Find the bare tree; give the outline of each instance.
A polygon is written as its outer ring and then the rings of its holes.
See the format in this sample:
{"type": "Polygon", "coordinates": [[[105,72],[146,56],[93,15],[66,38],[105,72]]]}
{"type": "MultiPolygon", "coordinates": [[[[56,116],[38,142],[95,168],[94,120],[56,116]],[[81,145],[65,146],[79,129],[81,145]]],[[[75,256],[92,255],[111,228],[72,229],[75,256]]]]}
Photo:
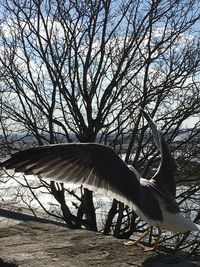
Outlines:
{"type": "MultiPolygon", "coordinates": [[[[1,14],[0,42],[1,52],[0,56],[1,140],[2,156],[9,153],[29,146],[50,143],[79,141],[84,142],[100,142],[112,146],[120,155],[125,157],[126,162],[132,164],[146,177],[153,172],[152,167],[157,167],[158,153],[152,142],[146,123],[138,112],[141,107],[147,109],[157,122],[168,140],[181,167],[188,169],[193,157],[197,158],[198,151],[190,150],[190,156],[185,152],[186,146],[193,146],[199,136],[199,119],[200,104],[199,81],[200,53],[198,25],[200,17],[200,8],[198,0],[180,1],[153,0],[149,1],[132,0],[106,1],[79,1],[49,0],[43,1],[3,0],[1,4],[2,16],[1,14]],[[180,136],[180,128],[193,120],[195,122],[189,134],[183,139],[177,140],[180,136]]],[[[98,230],[92,192],[84,189],[82,196],[76,196],[80,203],[74,216],[66,203],[64,186],[58,188],[52,183],[46,186],[60,204],[64,218],[69,227],[81,227],[81,225],[93,230],[98,230]]],[[[105,223],[104,234],[112,233],[119,237],[128,237],[137,229],[142,229],[135,215],[120,203],[114,200],[105,223]]],[[[199,182],[195,177],[195,185],[190,184],[185,193],[179,193],[180,200],[189,198],[199,190],[199,182]]],[[[187,175],[183,170],[179,175],[179,184],[194,177],[194,171],[187,175]]],[[[198,174],[199,166],[195,160],[194,165],[198,174]]]]}

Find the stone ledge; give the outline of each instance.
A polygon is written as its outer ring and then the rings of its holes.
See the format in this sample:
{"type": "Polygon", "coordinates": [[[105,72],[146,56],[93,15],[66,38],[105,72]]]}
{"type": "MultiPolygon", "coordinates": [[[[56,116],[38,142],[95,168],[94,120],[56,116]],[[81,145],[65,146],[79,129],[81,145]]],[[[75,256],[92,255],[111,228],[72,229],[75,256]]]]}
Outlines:
{"type": "Polygon", "coordinates": [[[192,263],[187,261],[184,257],[180,255],[149,253],[144,253],[142,246],[135,246],[128,247],[123,245],[123,240],[116,239],[111,236],[104,236],[95,232],[83,230],[71,230],[65,227],[59,226],[52,224],[29,221],[17,224],[7,228],[0,228],[0,267],[42,267],[46,266],[51,267],[63,267],[87,267],[91,266],[100,267],[105,267],[109,266],[118,267],[128,267],[132,266],[137,267],[200,267],[199,263],[192,263]]]}

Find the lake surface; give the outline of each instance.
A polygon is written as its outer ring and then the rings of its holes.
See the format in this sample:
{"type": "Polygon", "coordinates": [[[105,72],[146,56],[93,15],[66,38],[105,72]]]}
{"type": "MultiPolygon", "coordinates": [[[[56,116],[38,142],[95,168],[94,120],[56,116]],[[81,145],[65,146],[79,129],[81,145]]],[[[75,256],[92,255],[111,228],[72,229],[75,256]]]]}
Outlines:
{"type": "MultiPolygon", "coordinates": [[[[19,209],[19,211],[27,212],[27,209],[29,209],[29,213],[36,214],[39,216],[45,211],[41,208],[41,204],[47,211],[56,215],[62,216],[59,203],[55,199],[48,189],[41,185],[40,180],[34,176],[31,175],[26,177],[21,174],[15,174],[14,178],[10,178],[4,174],[4,177],[1,176],[0,185],[0,207],[8,203],[10,207],[14,209],[19,209]],[[31,190],[27,187],[29,186],[32,188],[31,190]],[[37,201],[35,197],[37,197],[37,201]]],[[[96,208],[97,220],[101,229],[101,224],[105,221],[106,215],[110,208],[112,204],[112,198],[102,194],[94,192],[94,204],[96,208]]],[[[200,199],[200,192],[196,192],[191,199],[186,199],[186,201],[182,202],[180,206],[187,214],[184,214],[192,219],[193,219],[197,216],[197,212],[200,210],[199,202],[195,200],[200,199]]],[[[70,194],[66,193],[66,203],[72,212],[76,214],[76,209],[74,203],[79,207],[80,203],[76,198],[70,194]]],[[[189,189],[189,186],[181,186],[177,187],[177,195],[181,195],[189,189]]],[[[65,187],[70,190],[72,190],[80,196],[80,189],[72,185],[66,185],[65,187]]]]}

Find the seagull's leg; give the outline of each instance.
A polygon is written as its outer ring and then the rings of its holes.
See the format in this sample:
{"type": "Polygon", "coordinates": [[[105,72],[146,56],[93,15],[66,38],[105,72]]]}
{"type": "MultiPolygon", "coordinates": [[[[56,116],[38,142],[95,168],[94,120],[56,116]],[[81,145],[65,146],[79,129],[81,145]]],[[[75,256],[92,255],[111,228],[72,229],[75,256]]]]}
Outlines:
{"type": "Polygon", "coordinates": [[[144,252],[152,252],[157,250],[157,247],[161,237],[162,231],[162,229],[158,226],[157,225],[158,229],[158,234],[155,242],[153,247],[149,248],[151,247],[146,247],[144,250],[144,252]]]}
{"type": "Polygon", "coordinates": [[[144,235],[143,233],[138,239],[134,241],[129,241],[123,243],[127,246],[136,245],[148,235],[150,231],[150,226],[145,233],[144,231],[144,235]]]}

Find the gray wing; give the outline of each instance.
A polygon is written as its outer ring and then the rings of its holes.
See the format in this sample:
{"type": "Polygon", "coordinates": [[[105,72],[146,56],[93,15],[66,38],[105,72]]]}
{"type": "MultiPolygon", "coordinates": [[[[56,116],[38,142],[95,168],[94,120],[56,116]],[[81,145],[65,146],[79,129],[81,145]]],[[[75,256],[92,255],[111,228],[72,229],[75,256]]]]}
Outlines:
{"type": "Polygon", "coordinates": [[[124,202],[131,202],[139,206],[140,192],[140,183],[137,177],[114,151],[114,150],[104,145],[88,143],[87,144],[77,143],[71,143],[69,144],[60,144],[37,147],[18,152],[12,155],[11,158],[0,164],[7,169],[13,169],[17,172],[21,172],[26,175],[30,174],[35,175],[41,178],[47,178],[51,180],[67,183],[72,183],[82,185],[90,189],[94,189],[95,188],[109,191],[118,199],[124,202]]]}
{"type": "Polygon", "coordinates": [[[161,161],[157,171],[153,177],[152,178],[155,182],[155,186],[156,184],[157,188],[161,188],[167,191],[174,197],[175,197],[176,193],[176,184],[174,174],[177,168],[176,163],[169,150],[169,149],[168,145],[163,136],[161,132],[158,130],[156,125],[148,114],[142,110],[142,112],[144,116],[148,122],[152,131],[153,137],[156,144],[161,154],[161,161]]]}

